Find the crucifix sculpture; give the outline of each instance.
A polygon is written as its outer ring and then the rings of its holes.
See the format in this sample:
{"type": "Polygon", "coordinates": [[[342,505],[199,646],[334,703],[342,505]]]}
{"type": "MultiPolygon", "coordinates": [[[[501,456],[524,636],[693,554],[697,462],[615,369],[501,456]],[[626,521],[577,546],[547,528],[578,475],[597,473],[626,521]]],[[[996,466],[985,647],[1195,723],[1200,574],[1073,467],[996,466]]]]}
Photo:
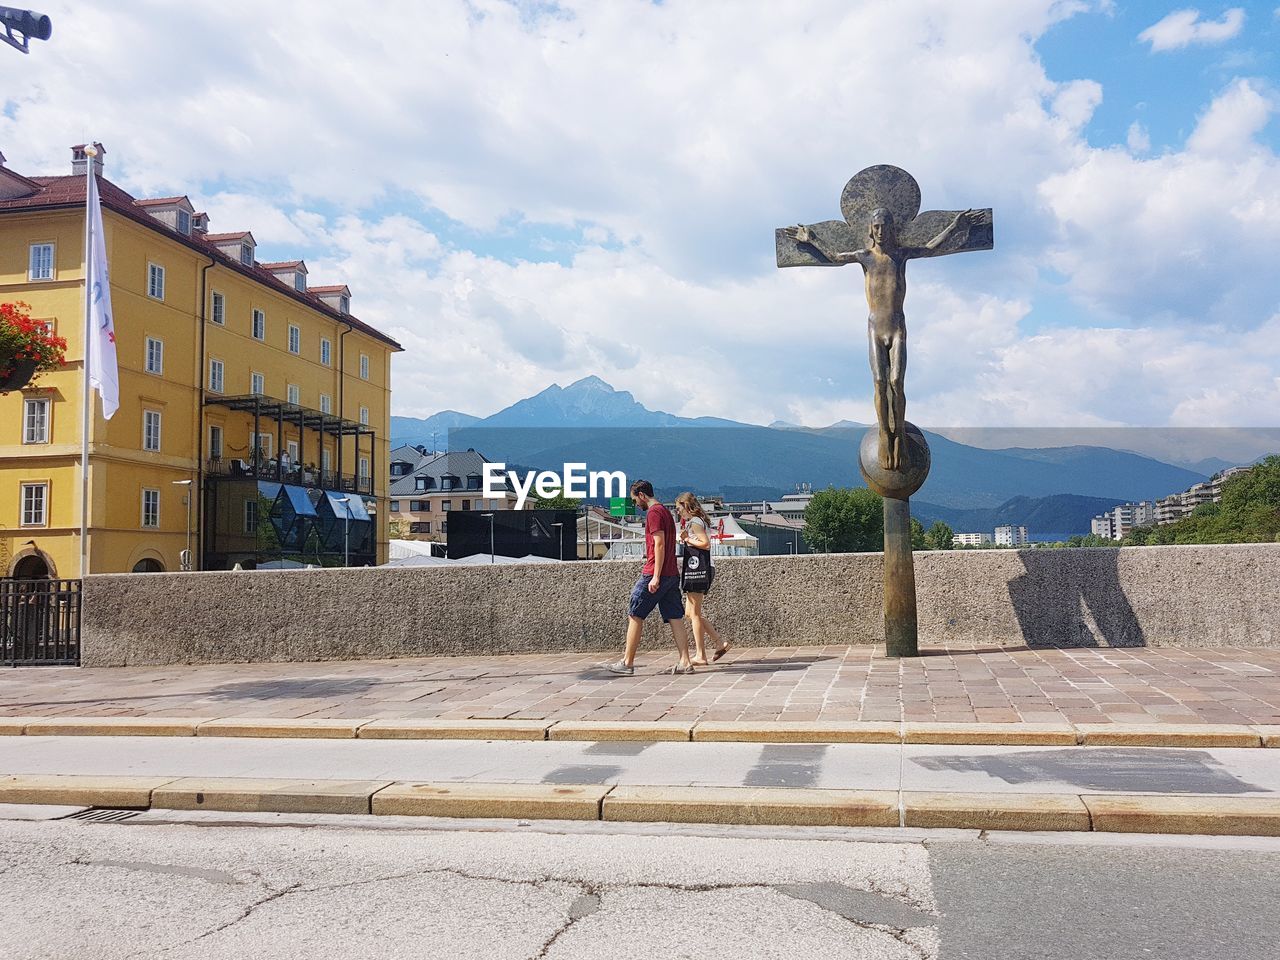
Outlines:
{"type": "Polygon", "coordinates": [[[891,656],[912,656],[918,653],[914,572],[911,550],[909,497],[926,481],[931,458],[923,432],[905,420],[906,323],[904,310],[907,260],[993,248],[993,219],[991,209],[920,212],[921,193],[915,179],[904,170],[885,164],[861,170],[845,185],[840,203],[844,219],[778,229],[775,235],[777,266],[838,266],[856,262],[863,267],[868,308],[869,353],[878,426],[863,437],[859,453],[860,470],[869,487],[884,497],[886,652],[891,656]]]}

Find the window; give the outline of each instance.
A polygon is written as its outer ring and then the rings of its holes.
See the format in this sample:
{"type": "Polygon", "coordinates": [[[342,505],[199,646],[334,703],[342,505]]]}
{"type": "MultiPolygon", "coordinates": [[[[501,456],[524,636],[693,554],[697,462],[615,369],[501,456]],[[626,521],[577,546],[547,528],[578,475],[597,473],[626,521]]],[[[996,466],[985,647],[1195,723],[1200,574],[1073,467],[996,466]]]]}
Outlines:
{"type": "Polygon", "coordinates": [[[223,455],[223,428],[218,425],[210,425],[209,430],[209,455],[211,459],[220,460],[223,455]]]}
{"type": "Polygon", "coordinates": [[[177,209],[177,231],[185,235],[190,233],[191,217],[189,213],[182,209],[177,209]]]}
{"type": "Polygon", "coordinates": [[[327,473],[332,471],[332,451],[328,448],[323,448],[321,460],[322,470],[327,473]]]}
{"type": "Polygon", "coordinates": [[[258,395],[265,395],[265,379],[263,373],[251,372],[251,394],[258,395]]]}
{"type": "Polygon", "coordinates": [[[363,406],[359,408],[359,420],[362,425],[368,425],[369,421],[369,412],[368,408],[363,406]]]}
{"type": "Polygon", "coordinates": [[[160,493],[158,489],[142,489],[141,525],[145,528],[154,528],[159,526],[160,493]]]}
{"type": "Polygon", "coordinates": [[[163,374],[163,341],[149,336],[146,339],[146,349],[145,368],[148,373],[163,374]]]}
{"type": "Polygon", "coordinates": [[[369,478],[369,460],[365,457],[359,457],[358,473],[359,477],[366,480],[369,478]]]}
{"type": "Polygon", "coordinates": [[[289,460],[297,466],[299,458],[299,442],[294,440],[289,440],[287,443],[287,449],[289,460]]]}
{"type": "Polygon", "coordinates": [[[158,452],[161,446],[161,412],[152,410],[143,410],[143,447],[145,451],[158,452]]]}
{"type": "Polygon", "coordinates": [[[253,534],[257,533],[259,518],[259,502],[255,499],[249,499],[244,502],[244,533],[253,534]]]}
{"type": "Polygon", "coordinates": [[[265,315],[263,311],[255,308],[252,312],[252,336],[256,339],[261,340],[265,340],[265,315]]]}
{"type": "Polygon", "coordinates": [[[415,489],[420,490],[427,490],[427,477],[415,477],[415,489]]]}
{"type": "Polygon", "coordinates": [[[482,485],[481,483],[482,479],[480,475],[468,475],[467,480],[467,489],[474,490],[480,490],[482,485]]]}
{"type": "Polygon", "coordinates": [[[50,402],[49,398],[37,398],[24,400],[24,425],[23,444],[44,444],[49,442],[49,424],[50,402]]]}
{"type": "Polygon", "coordinates": [[[45,526],[47,522],[47,483],[23,483],[21,487],[21,526],[45,526]]]}
{"type": "Polygon", "coordinates": [[[339,296],[339,312],[345,315],[349,313],[350,299],[345,295],[339,296]]]}
{"type": "Polygon", "coordinates": [[[400,501],[396,500],[390,500],[390,511],[396,513],[400,512],[400,501]]]}
{"type": "Polygon", "coordinates": [[[443,500],[441,503],[441,510],[445,512],[450,511],[451,507],[451,500],[443,500]]]}
{"type": "Polygon", "coordinates": [[[254,262],[254,247],[247,243],[242,243],[240,250],[240,262],[245,265],[249,266],[253,266],[254,262]]]}
{"type": "Polygon", "coordinates": [[[319,408],[322,413],[329,414],[332,412],[331,407],[332,405],[330,396],[326,394],[321,394],[319,398],[319,408]]]}
{"type": "Polygon", "coordinates": [[[50,243],[30,244],[28,280],[54,280],[54,245],[50,243]]]}
{"type": "Polygon", "coordinates": [[[250,446],[251,450],[256,449],[263,458],[270,458],[273,450],[273,435],[268,433],[255,434],[250,433],[250,446]]]}
{"type": "Polygon", "coordinates": [[[216,291],[212,293],[211,306],[211,321],[220,325],[225,325],[225,299],[223,294],[216,291]]]}
{"type": "Polygon", "coordinates": [[[410,512],[430,512],[430,502],[426,500],[416,500],[410,502],[410,512]]]}
{"type": "Polygon", "coordinates": [[[300,354],[300,344],[301,334],[300,329],[297,325],[290,324],[288,327],[288,346],[289,352],[296,354],[300,354]]]}
{"type": "Polygon", "coordinates": [[[300,404],[300,389],[298,385],[292,384],[287,384],[287,402],[291,404],[298,405],[300,404]]]}
{"type": "Polygon", "coordinates": [[[431,530],[431,522],[427,521],[425,522],[412,522],[410,525],[410,533],[423,533],[430,534],[431,530]]]}
{"type": "Polygon", "coordinates": [[[296,291],[306,293],[307,279],[305,274],[299,271],[300,272],[295,272],[294,285],[296,291]]]}
{"type": "Polygon", "coordinates": [[[469,499],[463,499],[461,502],[461,508],[463,511],[467,511],[471,509],[469,499]]]}
{"type": "Polygon", "coordinates": [[[360,355],[359,363],[360,377],[367,380],[369,377],[369,357],[364,354],[360,355]]]}
{"type": "Polygon", "coordinates": [[[209,365],[209,390],[213,392],[222,393],[224,388],[224,365],[223,361],[211,358],[209,365]]]}
{"type": "Polygon", "coordinates": [[[320,362],[324,365],[331,366],[331,341],[327,338],[320,338],[320,362]]]}
{"type": "Polygon", "coordinates": [[[148,297],[163,301],[165,297],[165,267],[149,262],[148,267],[148,297]]]}

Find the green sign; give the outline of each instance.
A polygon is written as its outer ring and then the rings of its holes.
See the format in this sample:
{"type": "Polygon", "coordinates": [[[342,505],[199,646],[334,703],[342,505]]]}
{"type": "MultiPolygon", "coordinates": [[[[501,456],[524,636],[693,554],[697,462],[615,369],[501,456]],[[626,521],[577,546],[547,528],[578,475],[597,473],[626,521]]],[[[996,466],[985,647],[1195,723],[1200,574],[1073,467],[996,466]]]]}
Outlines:
{"type": "Polygon", "coordinates": [[[634,514],[634,506],[630,497],[610,497],[610,516],[622,517],[634,514]]]}

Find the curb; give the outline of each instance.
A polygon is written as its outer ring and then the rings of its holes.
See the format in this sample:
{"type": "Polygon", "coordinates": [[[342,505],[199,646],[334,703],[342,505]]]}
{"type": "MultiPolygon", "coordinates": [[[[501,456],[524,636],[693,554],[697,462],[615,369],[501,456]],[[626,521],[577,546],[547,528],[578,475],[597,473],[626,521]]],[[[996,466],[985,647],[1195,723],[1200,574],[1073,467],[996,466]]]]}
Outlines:
{"type": "Polygon", "coordinates": [[[687,824],[937,828],[1003,831],[1056,831],[1237,836],[1280,836],[1280,797],[1128,794],[1009,794],[871,791],[794,788],[588,785],[531,783],[413,782],[215,778],[112,777],[73,775],[0,777],[0,803],[109,808],[504,819],[682,823],[687,824]]]}
{"type": "Polygon", "coordinates": [[[199,736],[273,738],[514,740],[607,740],[697,742],[930,744],[939,745],[1084,746],[1280,748],[1280,725],[996,723],[931,722],[661,721],[430,719],[334,719],[103,717],[0,717],[0,736],[199,736]]]}

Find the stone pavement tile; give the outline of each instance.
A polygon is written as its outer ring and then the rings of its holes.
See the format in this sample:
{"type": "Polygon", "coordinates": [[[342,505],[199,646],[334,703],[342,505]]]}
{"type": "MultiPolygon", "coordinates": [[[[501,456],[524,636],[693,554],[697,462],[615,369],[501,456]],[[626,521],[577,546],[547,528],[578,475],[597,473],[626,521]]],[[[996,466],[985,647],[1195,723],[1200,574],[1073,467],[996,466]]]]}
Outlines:
{"type": "Polygon", "coordinates": [[[1280,800],[1273,798],[1253,798],[1211,795],[1188,796],[1168,795],[1085,795],[1081,798],[1089,811],[1094,831],[1157,834],[1192,834],[1214,836],[1280,836],[1280,800]]]}
{"type": "Polygon", "coordinates": [[[902,794],[903,820],[906,827],[1031,831],[1088,831],[1090,827],[1090,814],[1084,802],[1073,794],[944,793],[907,791],[902,794]]]}

